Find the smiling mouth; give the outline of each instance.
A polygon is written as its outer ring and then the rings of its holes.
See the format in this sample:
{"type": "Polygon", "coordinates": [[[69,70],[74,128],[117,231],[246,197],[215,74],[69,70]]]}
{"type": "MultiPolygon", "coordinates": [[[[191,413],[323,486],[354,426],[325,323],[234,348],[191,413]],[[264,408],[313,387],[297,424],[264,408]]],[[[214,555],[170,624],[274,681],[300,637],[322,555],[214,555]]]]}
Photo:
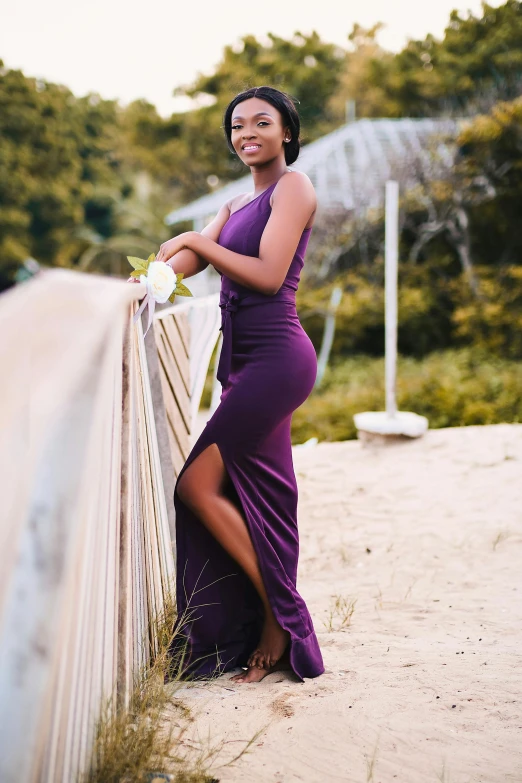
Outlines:
{"type": "Polygon", "coordinates": [[[260,149],[261,145],[253,144],[249,145],[246,145],[242,147],[242,151],[247,152],[254,152],[260,149]]]}

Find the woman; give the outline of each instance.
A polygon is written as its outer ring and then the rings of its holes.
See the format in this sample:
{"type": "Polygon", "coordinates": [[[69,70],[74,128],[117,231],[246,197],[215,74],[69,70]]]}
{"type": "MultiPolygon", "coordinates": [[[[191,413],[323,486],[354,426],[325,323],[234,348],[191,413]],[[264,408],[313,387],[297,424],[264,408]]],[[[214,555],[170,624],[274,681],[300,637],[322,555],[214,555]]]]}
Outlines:
{"type": "Polygon", "coordinates": [[[299,155],[299,116],[289,95],[267,86],[248,89],[235,97],[224,112],[224,128],[229,148],[251,169],[254,192],[230,199],[201,233],[190,231],[163,243],[157,257],[188,277],[202,271],[209,263],[221,274],[222,346],[217,376],[223,385],[220,403],[193,448],[177,480],[174,497],[176,511],[178,628],[189,649],[183,668],[191,676],[205,676],[240,666],[248,669],[230,679],[239,683],[258,682],[272,671],[292,668],[299,678],[319,676],[325,669],[309,612],[296,587],[298,557],[297,488],[292,459],[290,432],[292,412],[306,400],[314,385],[317,369],[315,350],[297,318],[295,295],[316,210],[315,191],[307,175],[287,169],[299,155]]]}

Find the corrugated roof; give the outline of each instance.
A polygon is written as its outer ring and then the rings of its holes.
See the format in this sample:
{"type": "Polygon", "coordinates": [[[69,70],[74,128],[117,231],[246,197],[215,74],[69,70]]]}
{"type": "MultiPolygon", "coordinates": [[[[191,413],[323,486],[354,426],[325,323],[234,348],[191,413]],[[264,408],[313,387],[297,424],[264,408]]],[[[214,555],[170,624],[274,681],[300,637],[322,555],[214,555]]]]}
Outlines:
{"type": "MultiPolygon", "coordinates": [[[[460,121],[445,119],[404,119],[363,119],[348,123],[319,139],[303,147],[297,161],[291,166],[292,170],[303,171],[310,177],[316,190],[320,211],[328,211],[340,209],[358,211],[382,205],[384,192],[384,182],[392,176],[397,165],[414,161],[424,168],[432,165],[427,146],[434,134],[456,135],[460,121]]],[[[164,220],[169,225],[188,220],[204,221],[215,215],[223,204],[231,198],[252,190],[252,178],[250,173],[217,190],[173,211],[164,220]]]]}

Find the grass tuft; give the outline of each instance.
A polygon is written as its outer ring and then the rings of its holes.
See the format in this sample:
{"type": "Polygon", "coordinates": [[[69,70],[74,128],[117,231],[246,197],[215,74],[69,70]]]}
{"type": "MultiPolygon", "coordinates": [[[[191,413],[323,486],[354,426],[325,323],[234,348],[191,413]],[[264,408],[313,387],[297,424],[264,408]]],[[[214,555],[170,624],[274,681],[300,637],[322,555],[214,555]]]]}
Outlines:
{"type": "MultiPolygon", "coordinates": [[[[177,631],[173,631],[176,619],[175,602],[171,596],[166,602],[163,612],[151,622],[146,644],[155,650],[153,657],[136,675],[127,703],[122,705],[113,697],[106,701],[96,727],[94,745],[89,772],[84,777],[84,783],[151,783],[158,780],[174,783],[219,783],[211,771],[226,744],[223,740],[212,744],[211,738],[202,743],[194,740],[189,732],[194,722],[193,714],[178,695],[180,687],[191,687],[182,677],[186,643],[181,645],[182,652],[173,657],[170,651],[177,631]]],[[[251,746],[259,736],[259,732],[226,763],[218,766],[228,766],[238,760],[251,746]]],[[[198,688],[209,684],[198,680],[198,688]]],[[[210,681],[220,676],[218,672],[210,681]]]]}
{"type": "Polygon", "coordinates": [[[355,606],[357,599],[350,600],[336,594],[333,598],[325,624],[326,630],[331,632],[341,630],[349,627],[351,623],[352,617],[355,610],[355,606]]]}
{"type": "Polygon", "coordinates": [[[500,530],[492,542],[492,547],[493,551],[495,551],[498,545],[505,540],[510,536],[510,532],[506,530],[500,530]]]}
{"type": "Polygon", "coordinates": [[[367,772],[366,779],[367,783],[374,783],[375,778],[374,778],[378,752],[379,744],[379,739],[378,739],[374,748],[373,753],[371,757],[366,756],[366,762],[367,772]]]}

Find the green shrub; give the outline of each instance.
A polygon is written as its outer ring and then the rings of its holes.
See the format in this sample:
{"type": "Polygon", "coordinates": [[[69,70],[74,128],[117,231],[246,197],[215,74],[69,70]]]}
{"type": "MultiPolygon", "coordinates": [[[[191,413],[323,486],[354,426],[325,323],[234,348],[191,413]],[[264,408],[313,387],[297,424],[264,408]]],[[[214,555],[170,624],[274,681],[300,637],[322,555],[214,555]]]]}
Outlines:
{"type": "Polygon", "coordinates": [[[467,344],[473,344],[496,355],[513,359],[522,358],[522,267],[513,265],[494,269],[480,267],[479,283],[481,298],[477,299],[470,295],[469,288],[462,286],[461,281],[453,282],[457,291],[454,299],[459,302],[452,317],[456,339],[467,344]]]}
{"type": "MultiPolygon", "coordinates": [[[[428,418],[430,428],[434,428],[506,422],[522,422],[522,365],[518,362],[500,359],[477,349],[464,348],[433,353],[421,360],[400,356],[398,362],[397,401],[399,410],[412,411],[428,418]]],[[[326,372],[323,383],[293,415],[292,428],[292,441],[295,445],[315,436],[320,440],[335,441],[357,438],[353,418],[354,413],[371,410],[383,410],[385,405],[384,374],[384,358],[374,359],[364,355],[336,361],[326,372]]]]}

